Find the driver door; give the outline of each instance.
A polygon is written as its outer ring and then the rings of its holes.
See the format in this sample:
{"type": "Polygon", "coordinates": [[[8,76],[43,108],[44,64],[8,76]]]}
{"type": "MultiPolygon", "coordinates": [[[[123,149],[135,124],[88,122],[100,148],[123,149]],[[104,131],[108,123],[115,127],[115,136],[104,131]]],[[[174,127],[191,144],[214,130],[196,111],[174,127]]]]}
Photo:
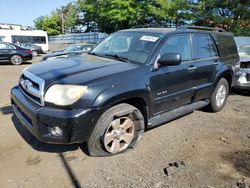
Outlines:
{"type": "Polygon", "coordinates": [[[196,65],[192,60],[192,55],[191,34],[178,34],[168,38],[160,51],[160,57],[166,53],[178,53],[182,56],[182,61],[180,65],[168,66],[161,66],[157,71],[153,72],[150,81],[151,86],[153,93],[153,113],[156,114],[173,109],[174,108],[179,107],[183,105],[191,103],[193,97],[195,93],[194,84],[194,73],[196,69],[196,65]]]}

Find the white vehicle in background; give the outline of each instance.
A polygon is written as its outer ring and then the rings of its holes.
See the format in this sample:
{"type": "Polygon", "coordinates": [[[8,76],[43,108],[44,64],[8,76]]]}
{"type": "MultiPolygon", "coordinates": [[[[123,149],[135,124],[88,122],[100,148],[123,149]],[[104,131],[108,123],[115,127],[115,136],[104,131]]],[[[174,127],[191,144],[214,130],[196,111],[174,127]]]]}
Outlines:
{"type": "Polygon", "coordinates": [[[47,32],[46,32],[42,30],[31,30],[13,29],[0,28],[0,42],[7,42],[20,44],[21,43],[27,43],[36,45],[41,47],[44,52],[48,51],[49,50],[48,37],[47,32]]]}

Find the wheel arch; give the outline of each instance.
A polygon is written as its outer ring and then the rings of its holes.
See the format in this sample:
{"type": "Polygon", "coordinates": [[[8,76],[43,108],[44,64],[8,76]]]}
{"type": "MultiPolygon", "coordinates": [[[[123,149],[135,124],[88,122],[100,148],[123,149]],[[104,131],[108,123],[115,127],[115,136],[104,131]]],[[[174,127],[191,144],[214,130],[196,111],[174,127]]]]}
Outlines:
{"type": "Polygon", "coordinates": [[[227,80],[229,87],[229,93],[231,91],[231,87],[233,83],[233,77],[234,75],[233,70],[228,70],[223,72],[220,74],[220,78],[219,76],[216,82],[216,86],[222,77],[223,78],[227,80]]]}
{"type": "MultiPolygon", "coordinates": [[[[145,125],[147,125],[147,122],[149,118],[151,103],[150,96],[150,92],[149,90],[144,83],[131,83],[133,84],[128,84],[116,86],[105,91],[98,95],[94,102],[93,101],[92,107],[103,107],[107,109],[111,107],[122,103],[126,103],[131,105],[135,107],[140,110],[140,111],[143,115],[145,121],[145,125]]],[[[144,127],[147,128],[147,126],[144,127]]]]}

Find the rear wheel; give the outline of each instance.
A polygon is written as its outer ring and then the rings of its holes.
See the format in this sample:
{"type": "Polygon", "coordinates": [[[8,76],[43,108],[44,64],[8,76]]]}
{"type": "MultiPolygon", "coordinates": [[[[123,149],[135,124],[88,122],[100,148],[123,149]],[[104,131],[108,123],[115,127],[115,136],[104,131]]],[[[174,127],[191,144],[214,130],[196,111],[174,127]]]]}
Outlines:
{"type": "Polygon", "coordinates": [[[98,121],[90,138],[87,143],[89,152],[90,155],[95,156],[104,156],[117,154],[125,151],[129,148],[133,147],[141,137],[144,131],[144,120],[143,116],[139,110],[133,106],[128,104],[123,103],[112,107],[103,113],[103,114],[98,121]]]}
{"type": "Polygon", "coordinates": [[[32,50],[32,55],[33,57],[37,57],[38,56],[38,52],[34,50],[33,52],[32,50]]]}
{"type": "Polygon", "coordinates": [[[22,64],[23,60],[21,56],[17,55],[14,55],[10,57],[10,60],[11,64],[15,65],[19,65],[22,64]]]}
{"type": "Polygon", "coordinates": [[[212,112],[217,112],[222,110],[226,103],[229,92],[229,87],[228,83],[226,79],[222,78],[218,83],[211,97],[210,107],[212,112]]]}

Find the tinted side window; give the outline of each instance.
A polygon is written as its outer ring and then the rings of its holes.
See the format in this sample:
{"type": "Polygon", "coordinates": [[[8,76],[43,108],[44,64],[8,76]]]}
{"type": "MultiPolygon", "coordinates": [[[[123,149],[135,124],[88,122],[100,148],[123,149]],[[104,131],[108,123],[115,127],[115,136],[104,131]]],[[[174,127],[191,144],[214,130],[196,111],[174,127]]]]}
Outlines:
{"type": "Polygon", "coordinates": [[[40,37],[41,41],[40,43],[43,44],[47,43],[46,42],[46,38],[44,37],[40,37]]]}
{"type": "Polygon", "coordinates": [[[12,38],[12,42],[15,43],[25,43],[40,44],[45,44],[46,42],[46,38],[42,36],[25,36],[13,35],[12,38]]]}
{"type": "Polygon", "coordinates": [[[7,45],[5,44],[0,44],[0,49],[7,49],[7,45]]]}
{"type": "Polygon", "coordinates": [[[11,45],[7,44],[6,45],[7,49],[15,49],[15,47],[11,45]]]}
{"type": "Polygon", "coordinates": [[[217,50],[213,40],[209,35],[203,34],[195,34],[193,38],[195,50],[195,58],[197,59],[201,59],[213,57],[218,56],[217,50]]]}
{"type": "Polygon", "coordinates": [[[191,60],[192,59],[191,50],[190,36],[188,35],[175,35],[171,37],[166,41],[166,42],[162,48],[160,52],[160,55],[164,55],[166,53],[179,53],[181,56],[183,61],[191,60]]]}
{"type": "Polygon", "coordinates": [[[194,35],[194,39],[195,55],[195,59],[199,59],[210,58],[210,47],[209,42],[210,44],[209,37],[208,35],[204,35],[200,34],[202,35],[194,35]]]}

